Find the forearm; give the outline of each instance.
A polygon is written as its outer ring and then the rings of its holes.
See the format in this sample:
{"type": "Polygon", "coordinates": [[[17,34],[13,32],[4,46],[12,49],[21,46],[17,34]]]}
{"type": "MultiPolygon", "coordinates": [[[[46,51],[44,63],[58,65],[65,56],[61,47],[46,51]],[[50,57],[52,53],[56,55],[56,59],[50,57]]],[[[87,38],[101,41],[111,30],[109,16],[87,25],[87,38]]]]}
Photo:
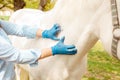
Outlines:
{"type": "Polygon", "coordinates": [[[77,53],[77,50],[75,46],[73,45],[64,45],[64,41],[65,37],[63,37],[58,43],[50,48],[45,48],[41,50],[41,56],[37,59],[39,60],[43,58],[44,58],[54,55],[73,55],[77,53]]]}
{"type": "Polygon", "coordinates": [[[37,60],[41,54],[41,51],[37,49],[22,50],[16,48],[10,44],[7,43],[3,41],[1,42],[0,40],[0,59],[6,61],[13,62],[14,63],[29,64],[34,64],[38,61],[37,60]]]}
{"type": "Polygon", "coordinates": [[[46,49],[42,49],[40,58],[38,60],[51,56],[52,56],[52,52],[51,48],[44,48],[46,49]]]}
{"type": "Polygon", "coordinates": [[[34,27],[33,27],[26,25],[21,24],[23,25],[21,25],[9,22],[9,21],[0,20],[0,25],[3,30],[9,35],[14,35],[24,37],[31,38],[35,38],[38,30],[40,28],[34,27]]]}

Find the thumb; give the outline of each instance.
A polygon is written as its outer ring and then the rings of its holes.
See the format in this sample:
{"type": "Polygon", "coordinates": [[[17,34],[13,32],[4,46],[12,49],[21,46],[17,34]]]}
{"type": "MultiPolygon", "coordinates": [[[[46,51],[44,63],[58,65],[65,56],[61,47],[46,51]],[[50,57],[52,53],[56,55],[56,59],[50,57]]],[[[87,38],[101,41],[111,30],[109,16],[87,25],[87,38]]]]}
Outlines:
{"type": "Polygon", "coordinates": [[[65,37],[64,35],[60,40],[59,42],[64,43],[65,37]]]}
{"type": "Polygon", "coordinates": [[[60,39],[56,37],[53,37],[53,40],[59,41],[60,39]]]}
{"type": "Polygon", "coordinates": [[[56,23],[57,24],[55,24],[52,26],[56,29],[60,28],[60,25],[56,23]]]}

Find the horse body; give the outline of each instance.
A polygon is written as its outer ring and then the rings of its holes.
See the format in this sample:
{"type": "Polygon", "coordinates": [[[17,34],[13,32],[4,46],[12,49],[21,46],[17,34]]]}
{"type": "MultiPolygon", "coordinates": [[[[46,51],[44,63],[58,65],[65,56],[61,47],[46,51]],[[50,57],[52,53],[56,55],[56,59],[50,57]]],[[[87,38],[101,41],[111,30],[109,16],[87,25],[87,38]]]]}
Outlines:
{"type": "MultiPolygon", "coordinates": [[[[59,36],[60,37],[64,35],[66,36],[65,43],[66,44],[74,44],[77,46],[78,52],[77,54],[72,56],[64,55],[60,55],[49,57],[45,59],[39,61],[39,65],[35,67],[31,67],[27,66],[27,68],[23,67],[28,71],[29,71],[31,76],[33,80],[78,80],[82,77],[86,70],[87,64],[87,57],[86,53],[91,49],[98,40],[99,39],[102,41],[104,46],[107,51],[111,54],[110,48],[111,50],[112,34],[112,24],[110,10],[110,1],[108,0],[75,0],[77,1],[69,0],[58,0],[54,8],[50,11],[46,12],[42,12],[38,10],[28,9],[23,9],[16,12],[11,16],[10,21],[19,24],[25,24],[36,27],[39,27],[43,29],[49,29],[54,23],[58,23],[61,25],[62,31],[59,36]]],[[[57,42],[47,39],[29,39],[16,37],[11,41],[13,41],[13,45],[19,48],[23,49],[36,48],[40,49],[53,46],[57,42]]]]}

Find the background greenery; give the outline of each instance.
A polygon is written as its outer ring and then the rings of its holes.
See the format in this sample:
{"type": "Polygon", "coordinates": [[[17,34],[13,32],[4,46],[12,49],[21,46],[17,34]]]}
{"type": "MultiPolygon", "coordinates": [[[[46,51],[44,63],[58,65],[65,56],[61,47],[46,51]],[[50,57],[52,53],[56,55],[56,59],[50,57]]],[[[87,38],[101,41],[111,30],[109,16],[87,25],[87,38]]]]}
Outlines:
{"type": "MultiPolygon", "coordinates": [[[[36,8],[36,10],[39,6],[39,1],[41,0],[25,0],[26,4],[26,6],[24,7],[29,8],[36,8]]],[[[47,0],[47,3],[44,8],[44,11],[47,11],[53,8],[56,1],[57,0],[54,0],[50,1],[52,0],[47,0]]]]}
{"type": "MultiPolygon", "coordinates": [[[[40,0],[24,0],[26,4],[25,8],[33,8],[38,9],[40,5],[40,0]]],[[[0,7],[4,5],[5,6],[8,8],[13,9],[14,7],[13,3],[14,5],[14,1],[12,0],[0,0],[0,7]]],[[[57,0],[47,0],[47,4],[45,6],[43,10],[46,11],[51,9],[51,7],[52,9],[54,5],[56,1],[57,0]]]]}
{"type": "Polygon", "coordinates": [[[27,3],[26,4],[25,8],[36,8],[36,10],[39,6],[39,4],[40,0],[23,0],[27,3]]]}
{"type": "Polygon", "coordinates": [[[88,56],[88,70],[86,74],[82,80],[120,80],[120,61],[108,55],[108,54],[103,48],[103,46],[102,46],[100,41],[98,41],[96,45],[89,51],[88,56]]]}
{"type": "Polygon", "coordinates": [[[4,20],[8,20],[9,18],[9,16],[0,16],[0,19],[4,20]]]}

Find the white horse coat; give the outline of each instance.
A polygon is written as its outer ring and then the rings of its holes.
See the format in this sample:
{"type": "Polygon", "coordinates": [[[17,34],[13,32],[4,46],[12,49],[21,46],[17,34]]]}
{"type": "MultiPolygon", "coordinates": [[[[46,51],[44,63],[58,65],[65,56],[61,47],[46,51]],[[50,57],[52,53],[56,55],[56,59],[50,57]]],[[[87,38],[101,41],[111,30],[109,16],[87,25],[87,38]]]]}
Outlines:
{"type": "MultiPolygon", "coordinates": [[[[111,55],[112,32],[113,27],[112,26],[112,19],[110,7],[110,0],[62,0],[58,0],[54,8],[50,11],[46,12],[42,12],[38,10],[28,9],[24,9],[16,11],[11,17],[9,20],[18,24],[25,24],[36,27],[39,27],[43,29],[49,29],[54,23],[58,23],[60,24],[63,31],[60,33],[59,37],[64,36],[62,35],[66,35],[65,44],[75,44],[79,52],[75,55],[58,55],[50,57],[47,58],[39,61],[39,65],[36,67],[30,67],[28,66],[27,68],[23,67],[30,72],[31,77],[35,80],[80,80],[84,73],[85,73],[87,65],[87,59],[86,54],[94,45],[98,40],[99,39],[101,40],[106,51],[111,55]]],[[[13,40],[13,44],[17,47],[23,49],[36,48],[40,49],[48,47],[50,47],[56,43],[55,41],[48,39],[34,39],[18,38],[14,38],[13,40]]],[[[120,49],[118,49],[118,55],[120,59],[120,49]]]]}

